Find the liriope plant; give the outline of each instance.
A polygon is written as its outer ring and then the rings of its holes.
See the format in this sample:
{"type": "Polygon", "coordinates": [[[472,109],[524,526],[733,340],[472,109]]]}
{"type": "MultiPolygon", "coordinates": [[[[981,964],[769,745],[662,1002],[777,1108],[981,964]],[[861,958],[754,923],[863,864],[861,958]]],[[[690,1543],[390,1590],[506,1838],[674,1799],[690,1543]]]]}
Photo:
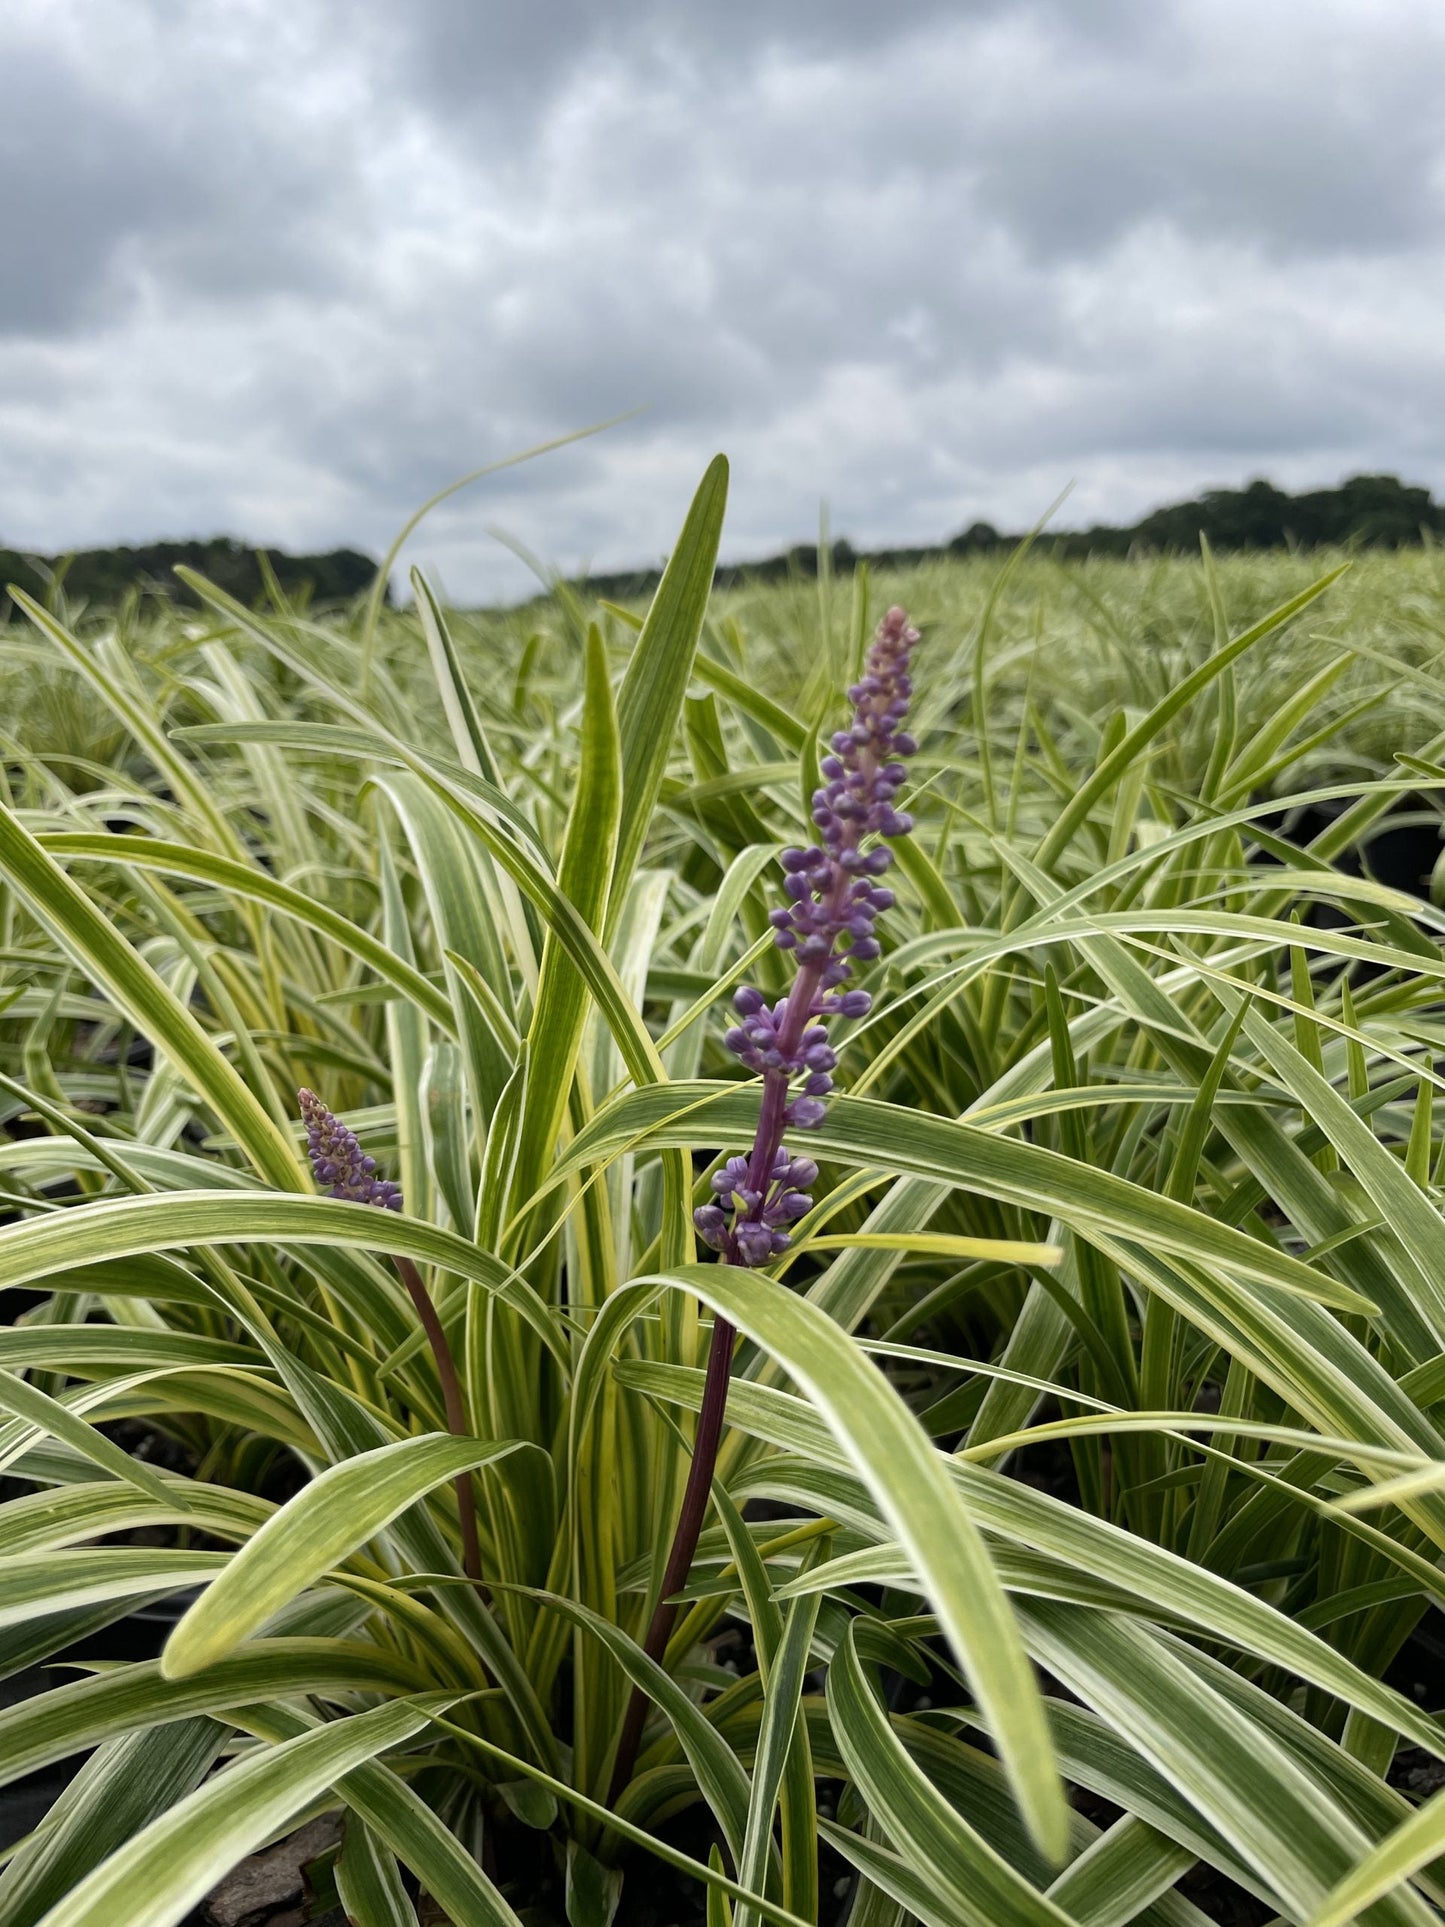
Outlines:
{"type": "Polygon", "coordinates": [[[1438,1722],[1383,1679],[1433,1599],[1443,1532],[1437,912],[1335,862],[1445,779],[1428,704],[1401,766],[1368,764],[1348,678],[1429,673],[1378,639],[1279,698],[1280,668],[1324,582],[1230,627],[1228,569],[1205,569],[1171,669],[1100,716],[1013,600],[1038,558],[986,577],[967,632],[949,612],[950,573],[903,586],[924,631],[893,902],[875,880],[904,776],[867,727],[897,737],[907,622],[891,614],[869,664],[870,585],[708,607],[726,480],[714,465],[647,614],[556,600],[485,631],[448,619],[419,577],[415,614],[346,622],[244,610],[198,581],[207,619],[146,647],[23,599],[33,638],[124,734],[113,770],[14,738],[0,818],[5,1224],[0,1282],[35,1299],[0,1340],[0,1666],[15,1674],[168,1600],[175,1620],[158,1658],[78,1671],[0,1713],[4,1778],[88,1752],[73,1788],[0,1871],[0,1923],[176,1923],[236,1860],[320,1810],[346,1815],[334,1887],[361,1926],[446,1918],[737,1921],[1199,1923],[1225,1892],[1292,1922],[1435,1919],[1442,1820],[1391,1783],[1400,1743],[1442,1754],[1438,1722]],[[1336,811],[1307,849],[1276,834],[1286,806],[1336,811]],[[122,1450],[115,1420],[175,1444],[173,1466],[122,1450]],[[807,1143],[776,1170],[783,1108],[807,1143]],[[841,1069],[817,1018],[851,1022],[841,1069]],[[844,934],[872,1001],[837,974],[844,934]],[[713,1015],[742,986],[733,1035],[713,1015]]]}

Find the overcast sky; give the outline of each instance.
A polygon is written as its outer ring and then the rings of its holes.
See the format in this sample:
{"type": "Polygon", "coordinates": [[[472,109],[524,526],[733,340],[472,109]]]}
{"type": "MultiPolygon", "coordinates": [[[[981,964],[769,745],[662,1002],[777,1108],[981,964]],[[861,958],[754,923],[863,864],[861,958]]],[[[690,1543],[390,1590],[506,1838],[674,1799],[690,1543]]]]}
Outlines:
{"type": "Polygon", "coordinates": [[[222,532],[290,550],[353,544],[378,553],[419,500],[472,467],[628,409],[636,419],[459,494],[420,529],[409,550],[462,599],[523,592],[528,577],[489,531],[498,526],[565,570],[653,560],[669,546],[698,475],[718,448],[734,461],[726,553],[759,554],[816,534],[820,501],[856,544],[939,540],[979,517],[1018,528],[1073,483],[1062,524],[1130,518],[1158,502],[1264,473],[1288,486],[1332,483],[1361,468],[1391,469],[1445,493],[1445,6],[1432,0],[629,0],[4,0],[0,20],[0,544],[49,549],[222,532]]]}

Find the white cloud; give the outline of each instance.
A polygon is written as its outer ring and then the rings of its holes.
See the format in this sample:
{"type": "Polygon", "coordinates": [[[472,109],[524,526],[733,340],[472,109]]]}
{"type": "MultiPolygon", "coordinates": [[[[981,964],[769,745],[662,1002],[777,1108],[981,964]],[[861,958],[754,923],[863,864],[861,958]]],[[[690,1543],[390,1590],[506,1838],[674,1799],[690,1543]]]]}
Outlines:
{"type": "Polygon", "coordinates": [[[265,0],[183,13],[133,0],[18,0],[0,28],[8,107],[1,124],[0,294],[0,540],[47,548],[223,530],[277,546],[383,545],[413,505],[459,473],[517,448],[642,404],[639,419],[453,499],[415,541],[459,597],[522,590],[521,567],[485,535],[498,522],[563,567],[649,560],[667,547],[701,468],[719,446],[735,461],[728,550],[753,554],[808,537],[827,496],[835,529],[859,542],[930,540],[980,517],[1021,526],[1074,479],[1068,520],[1132,516],[1158,500],[1261,471],[1298,486],[1377,466],[1445,484],[1441,131],[1433,95],[1445,24],[1430,0],[1021,4],[754,7],[720,38],[714,8],[420,5],[404,10],[265,0]]]}

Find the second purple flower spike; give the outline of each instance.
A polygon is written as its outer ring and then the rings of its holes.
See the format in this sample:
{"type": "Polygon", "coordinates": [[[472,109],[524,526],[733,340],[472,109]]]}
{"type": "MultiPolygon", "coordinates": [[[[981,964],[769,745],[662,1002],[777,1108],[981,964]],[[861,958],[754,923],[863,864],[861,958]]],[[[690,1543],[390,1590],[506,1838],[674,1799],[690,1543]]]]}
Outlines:
{"type": "Polygon", "coordinates": [[[770,1006],[756,988],[741,988],[733,999],[741,1022],[726,1035],[729,1048],[765,1081],[756,1143],[749,1157],[733,1157],[712,1181],[718,1198],[693,1214],[699,1236],[733,1265],[758,1266],[785,1250],[791,1240],[784,1226],[804,1214],[811,1202],[807,1191],[818,1171],[810,1159],[793,1159],[781,1146],[785,1128],[810,1129],[821,1123],[837,1060],[821,1018],[864,1016],[872,1002],[865,991],[843,988],[856,964],[868,963],[880,954],[873,921],[893,904],[893,893],[877,883],[893,859],[885,843],[863,848],[866,837],[897,838],[912,830],[912,819],[893,805],[916,742],[901,729],[911,702],[910,657],[920,635],[901,608],[890,608],[869,647],[862,678],[848,692],[855,711],[852,726],[835,734],[812,801],[819,842],[782,852],[787,904],[770,913],[778,946],[793,953],[799,969],[788,996],[770,1006]]]}

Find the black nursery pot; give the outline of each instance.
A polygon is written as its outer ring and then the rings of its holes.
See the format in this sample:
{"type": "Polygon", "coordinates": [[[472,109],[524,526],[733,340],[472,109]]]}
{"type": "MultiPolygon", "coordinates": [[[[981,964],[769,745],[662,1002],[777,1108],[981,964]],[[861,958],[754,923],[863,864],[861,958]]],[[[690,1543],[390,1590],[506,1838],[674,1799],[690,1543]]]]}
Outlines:
{"type": "MultiPolygon", "coordinates": [[[[1387,813],[1371,825],[1362,841],[1343,850],[1335,860],[1336,867],[1346,876],[1367,875],[1402,893],[1428,901],[1432,874],[1442,850],[1442,824],[1439,811],[1428,796],[1412,792],[1396,797],[1387,813]]],[[[1305,849],[1350,807],[1345,800],[1286,810],[1273,810],[1257,819],[1259,827],[1305,849]]]]}

